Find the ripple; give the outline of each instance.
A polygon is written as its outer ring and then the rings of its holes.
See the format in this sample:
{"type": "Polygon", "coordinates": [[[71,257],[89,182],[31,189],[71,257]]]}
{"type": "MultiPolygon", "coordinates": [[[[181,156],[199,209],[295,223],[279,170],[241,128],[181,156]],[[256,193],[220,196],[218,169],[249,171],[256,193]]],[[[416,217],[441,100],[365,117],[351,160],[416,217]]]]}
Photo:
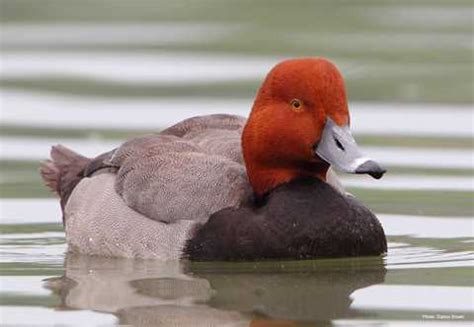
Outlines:
{"type": "Polygon", "coordinates": [[[389,253],[385,259],[387,269],[403,269],[426,268],[438,268],[461,267],[474,267],[474,251],[468,251],[448,252],[442,249],[431,248],[427,247],[417,247],[409,246],[392,248],[389,246],[389,253]]]}

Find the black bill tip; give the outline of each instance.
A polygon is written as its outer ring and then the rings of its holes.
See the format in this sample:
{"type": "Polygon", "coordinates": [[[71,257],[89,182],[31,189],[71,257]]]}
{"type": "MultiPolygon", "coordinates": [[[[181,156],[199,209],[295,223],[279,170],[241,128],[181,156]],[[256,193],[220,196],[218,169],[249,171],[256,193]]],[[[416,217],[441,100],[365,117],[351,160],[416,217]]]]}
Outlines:
{"type": "Polygon", "coordinates": [[[368,160],[359,166],[355,171],[355,173],[360,174],[368,174],[374,178],[379,179],[383,176],[386,171],[386,169],[382,168],[378,163],[372,160],[368,160]]]}

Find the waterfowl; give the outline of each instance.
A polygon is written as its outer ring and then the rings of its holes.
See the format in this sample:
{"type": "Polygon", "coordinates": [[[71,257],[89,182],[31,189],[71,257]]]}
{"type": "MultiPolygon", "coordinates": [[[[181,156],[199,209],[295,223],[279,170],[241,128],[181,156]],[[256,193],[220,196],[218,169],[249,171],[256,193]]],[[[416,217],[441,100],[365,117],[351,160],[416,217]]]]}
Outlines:
{"type": "Polygon", "coordinates": [[[309,258],[370,255],[380,255],[386,251],[385,234],[378,220],[368,208],[344,192],[330,170],[331,165],[344,172],[366,174],[379,178],[386,172],[377,163],[362,154],[352,136],[349,127],[349,113],[343,78],[334,64],[323,58],[304,58],[284,61],[276,65],[268,74],[258,92],[249,118],[223,114],[190,118],[158,133],[131,139],[117,148],[93,158],[86,158],[60,145],[52,147],[51,159],[42,164],[40,172],[46,185],[60,197],[67,242],[70,251],[92,255],[167,259],[216,260],[303,259],[309,258]]]}

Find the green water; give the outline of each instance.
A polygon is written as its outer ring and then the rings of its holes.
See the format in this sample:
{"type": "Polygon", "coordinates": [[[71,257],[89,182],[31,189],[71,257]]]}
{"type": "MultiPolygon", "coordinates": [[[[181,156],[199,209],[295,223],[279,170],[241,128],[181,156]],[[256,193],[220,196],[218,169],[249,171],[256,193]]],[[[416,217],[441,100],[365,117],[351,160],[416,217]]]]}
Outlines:
{"type": "MultiPolygon", "coordinates": [[[[397,105],[421,105],[435,113],[472,112],[474,78],[472,43],[473,13],[472,1],[404,1],[154,1],[0,0],[2,51],[0,147],[0,323],[16,325],[76,325],[243,326],[406,325],[436,323],[441,325],[472,324],[474,303],[473,154],[472,134],[448,134],[441,128],[430,133],[375,133],[365,130],[355,132],[361,146],[385,150],[396,159],[385,158],[391,180],[385,188],[374,182],[355,184],[347,189],[377,213],[387,233],[390,248],[386,257],[288,262],[214,263],[166,262],[97,258],[67,254],[58,201],[42,186],[37,170],[40,159],[48,157],[40,141],[55,143],[69,139],[81,143],[120,142],[131,137],[167,127],[158,107],[142,120],[156,121],[156,128],[126,127],[104,120],[103,126],[94,125],[107,104],[116,101],[131,101],[129,116],[146,101],[187,99],[201,103],[223,100],[222,112],[227,112],[243,99],[250,103],[263,76],[259,74],[240,75],[238,69],[227,76],[207,79],[206,71],[192,72],[203,61],[229,60],[222,67],[260,62],[273,64],[284,58],[299,56],[326,56],[337,64],[345,76],[350,104],[380,104],[379,110],[397,114],[397,105]],[[46,114],[52,105],[49,99],[61,99],[66,119],[68,106],[95,104],[88,114],[90,125],[81,126],[72,119],[63,126],[46,114]],[[152,76],[141,66],[144,58],[160,60],[162,55],[179,58],[168,66],[171,75],[152,76]],[[427,160],[399,161],[396,156],[430,155],[434,151],[439,154],[434,163],[427,160]],[[35,108],[26,114],[14,116],[22,106],[35,108]],[[174,73],[189,64],[182,74],[174,73]],[[42,155],[22,156],[37,151],[42,155]],[[444,152],[459,151],[444,156],[444,152]]],[[[428,114],[419,122],[420,126],[435,125],[440,122],[428,114]]],[[[458,121],[454,115],[445,121],[447,127],[458,121]]]]}

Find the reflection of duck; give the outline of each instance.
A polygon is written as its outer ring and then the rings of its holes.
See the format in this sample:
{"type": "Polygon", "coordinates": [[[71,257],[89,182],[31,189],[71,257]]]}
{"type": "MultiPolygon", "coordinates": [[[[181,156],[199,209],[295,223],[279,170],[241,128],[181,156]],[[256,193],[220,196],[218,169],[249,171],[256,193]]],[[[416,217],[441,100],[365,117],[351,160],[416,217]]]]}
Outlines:
{"type": "Polygon", "coordinates": [[[259,325],[269,326],[272,321],[286,322],[288,326],[297,321],[318,322],[347,317],[358,314],[350,309],[350,294],[360,288],[383,282],[385,274],[382,258],[369,258],[296,262],[266,262],[254,264],[238,263],[227,264],[213,263],[166,262],[154,260],[115,259],[67,254],[64,277],[48,279],[47,286],[61,296],[63,309],[85,309],[114,314],[118,317],[120,324],[164,326],[220,326],[226,324],[240,326],[259,325]]]}
{"type": "Polygon", "coordinates": [[[208,280],[217,293],[206,303],[215,308],[250,313],[257,317],[268,317],[273,319],[306,321],[329,320],[346,317],[355,313],[350,310],[352,300],[350,296],[355,290],[383,282],[386,271],[381,258],[377,257],[339,260],[335,259],[312,261],[301,264],[297,262],[269,263],[261,263],[256,267],[240,265],[236,267],[223,264],[219,267],[214,265],[200,265],[192,264],[190,269],[194,276],[208,280]]]}
{"type": "Polygon", "coordinates": [[[68,244],[73,251],[96,255],[168,259],[183,257],[202,260],[218,260],[280,258],[308,258],[324,256],[378,255],[386,251],[385,235],[375,216],[354,198],[346,196],[328,170],[331,164],[346,172],[369,174],[379,179],[384,172],[376,163],[361,154],[349,130],[349,115],[342,77],[334,65],[324,59],[298,59],[281,62],[268,75],[258,93],[248,121],[241,117],[225,115],[197,117],[182,122],[160,133],[132,139],[116,149],[91,160],[60,146],[54,147],[51,154],[53,159],[42,166],[42,175],[47,185],[61,196],[68,244]]]}

